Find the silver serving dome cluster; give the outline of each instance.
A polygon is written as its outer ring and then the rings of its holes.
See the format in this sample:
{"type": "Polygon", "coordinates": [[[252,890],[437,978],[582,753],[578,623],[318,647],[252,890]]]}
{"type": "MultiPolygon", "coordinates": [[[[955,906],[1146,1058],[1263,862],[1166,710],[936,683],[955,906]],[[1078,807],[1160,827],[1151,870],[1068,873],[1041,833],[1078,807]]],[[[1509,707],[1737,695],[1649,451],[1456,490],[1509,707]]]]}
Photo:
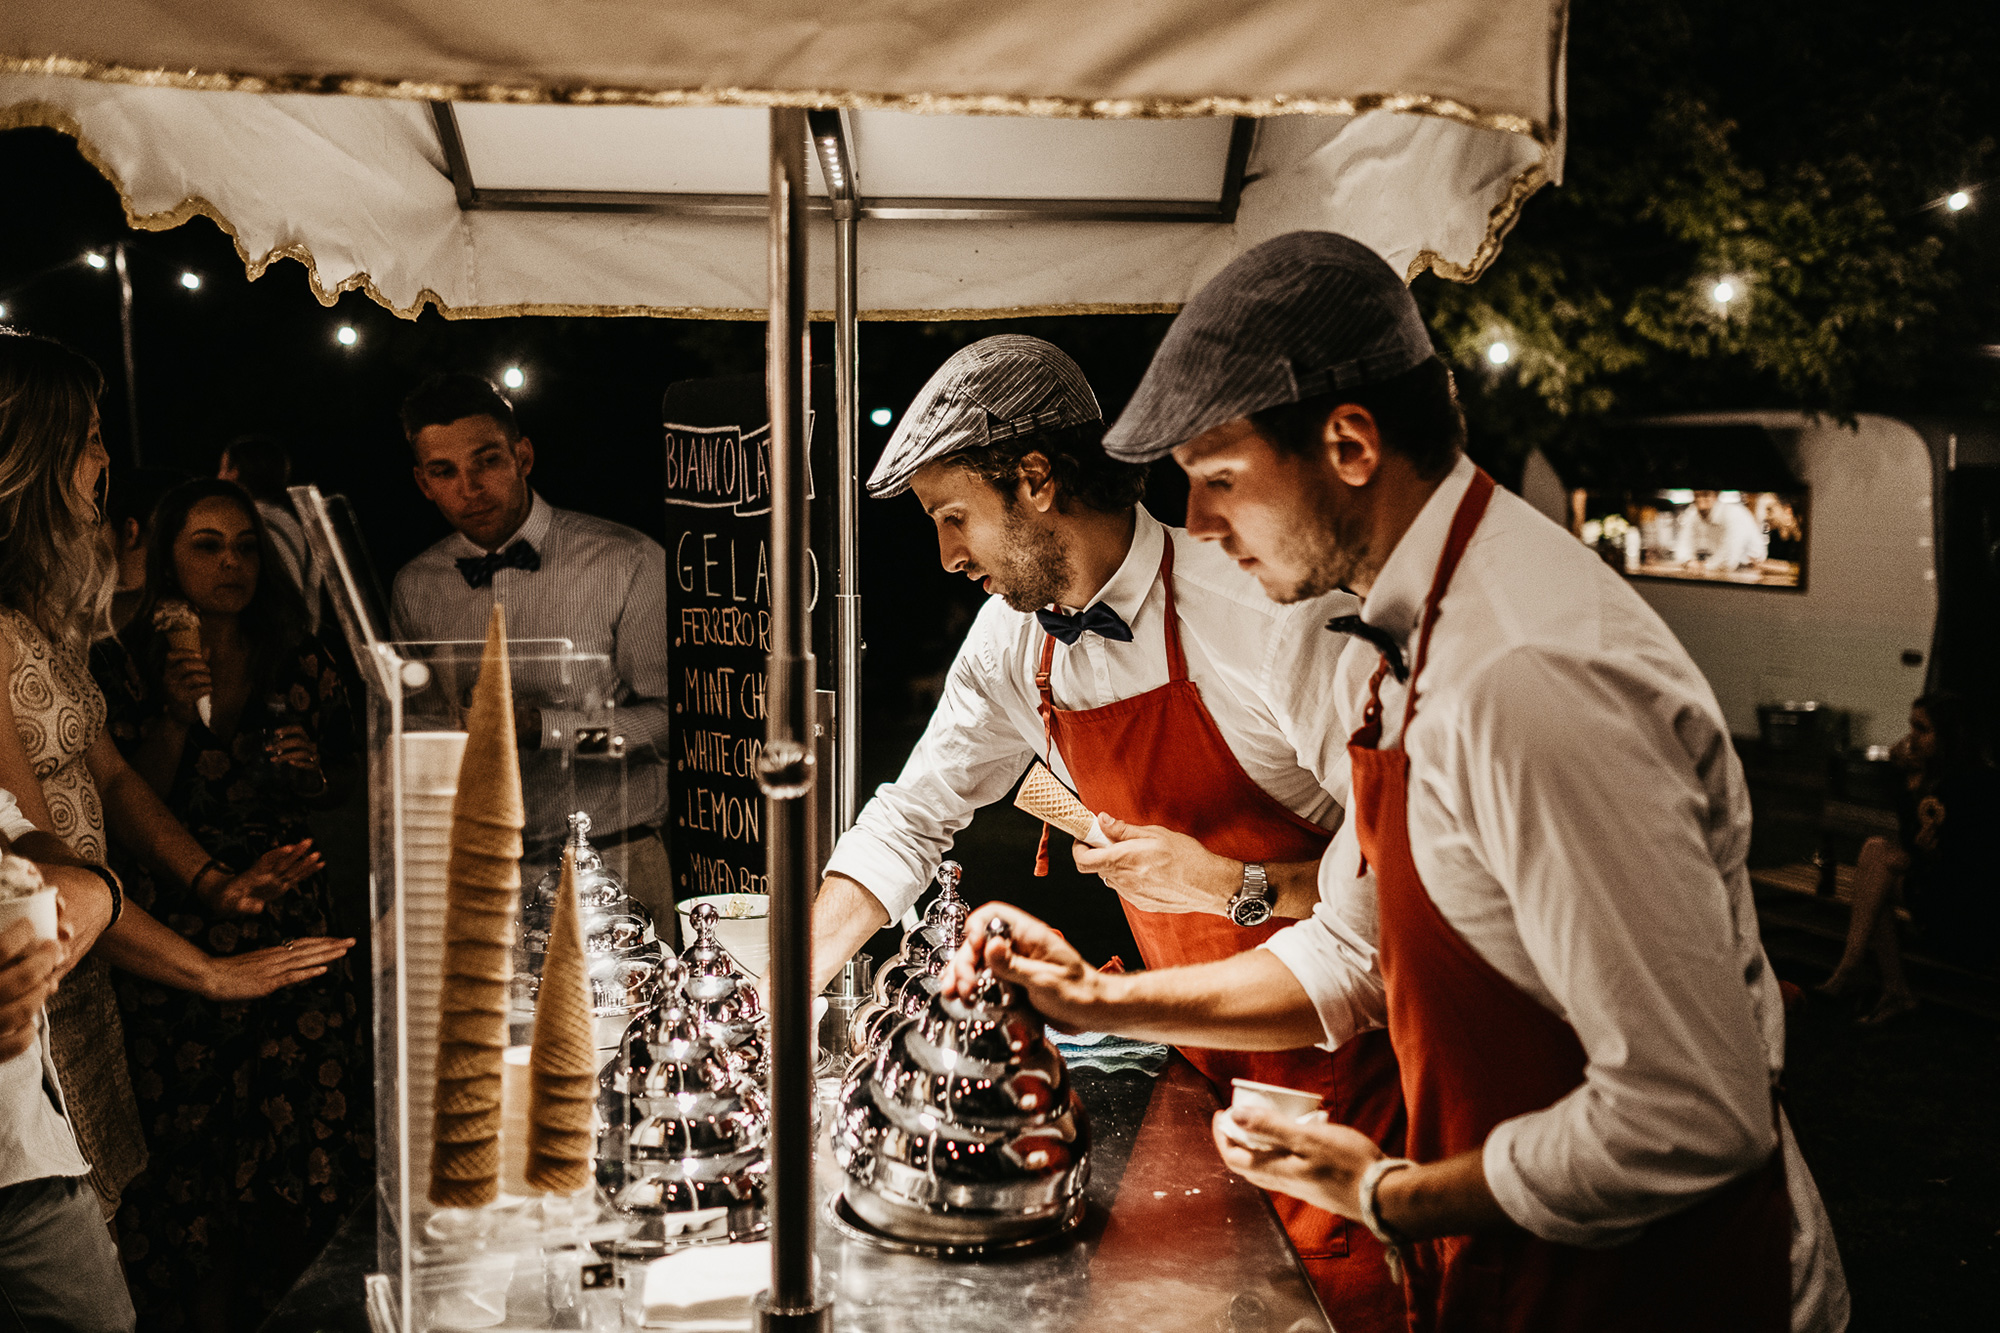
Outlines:
{"type": "MultiPolygon", "coordinates": [[[[599,1045],[608,1046],[610,1036],[655,999],[663,954],[650,913],[629,895],[623,879],[606,865],[587,837],[591,820],[580,810],[570,816],[566,850],[573,852],[593,1011],[597,1019],[614,1023],[599,1045]]],[[[560,882],[561,860],[523,895],[513,974],[513,1007],[517,1023],[531,1019],[546,955],[549,928],[560,882]]]]}
{"type": "MultiPolygon", "coordinates": [[[[1089,1171],[1090,1127],[1063,1062],[1040,1021],[1009,984],[982,970],[970,997],[946,997],[936,980],[964,930],[965,910],[955,891],[957,867],[949,864],[939,919],[910,932],[903,950],[877,981],[875,1011],[856,1017],[857,1036],[865,1023],[880,1039],[852,1065],[842,1084],[833,1125],[833,1150],[848,1179],[842,1203],[862,1224],[892,1239],[940,1246],[999,1246],[1026,1243],[1062,1233],[1081,1220],[1089,1171]]],[[[1005,923],[995,918],[988,933],[1005,935],[1005,923]]]]}
{"type": "Polygon", "coordinates": [[[600,1079],[599,1182],[609,1190],[619,1211],[640,1221],[639,1247],[749,1238],[765,1230],[764,1187],[769,1119],[765,1090],[768,1073],[768,1028],[753,983],[714,940],[715,909],[704,903],[692,915],[698,938],[678,959],[668,958],[658,969],[657,1001],[633,1019],[600,1079]]]}

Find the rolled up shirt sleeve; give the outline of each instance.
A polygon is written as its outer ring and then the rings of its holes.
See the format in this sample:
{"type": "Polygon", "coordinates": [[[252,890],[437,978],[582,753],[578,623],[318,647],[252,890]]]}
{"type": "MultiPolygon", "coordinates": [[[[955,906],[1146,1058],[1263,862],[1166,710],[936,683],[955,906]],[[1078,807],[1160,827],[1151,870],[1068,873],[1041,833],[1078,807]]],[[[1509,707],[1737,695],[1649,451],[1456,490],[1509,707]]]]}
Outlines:
{"type": "Polygon", "coordinates": [[[1769,1058],[1751,987],[1765,981],[1761,945],[1743,938],[1726,879],[1744,871],[1724,850],[1733,844],[1712,765],[1735,763],[1721,719],[1645,674],[1605,660],[1519,647],[1496,659],[1443,732],[1465,751],[1447,769],[1478,776],[1439,798],[1459,801],[1473,850],[1506,895],[1528,963],[1584,1048],[1584,1082],[1556,1103],[1497,1125],[1484,1144],[1485,1178],[1508,1215],[1539,1237],[1580,1246],[1612,1246],[1765,1162],[1776,1143],[1769,1058]]]}
{"type": "Polygon", "coordinates": [[[1377,915],[1373,877],[1344,873],[1359,867],[1360,855],[1352,824],[1345,824],[1330,844],[1320,864],[1321,899],[1312,916],[1272,935],[1261,946],[1283,962],[1310,998],[1325,1034],[1321,1046],[1330,1050],[1359,1033],[1385,1025],[1386,1003],[1377,949],[1377,915]]]}
{"type": "Polygon", "coordinates": [[[1003,606],[996,598],[986,604],[951,666],[935,712],[897,780],[880,787],[835,848],[826,870],[858,882],[880,901],[892,922],[902,916],[918,899],[956,835],[981,807],[1003,799],[1038,752],[1026,741],[1001,694],[1020,685],[1005,678],[994,632],[1003,606]]]}

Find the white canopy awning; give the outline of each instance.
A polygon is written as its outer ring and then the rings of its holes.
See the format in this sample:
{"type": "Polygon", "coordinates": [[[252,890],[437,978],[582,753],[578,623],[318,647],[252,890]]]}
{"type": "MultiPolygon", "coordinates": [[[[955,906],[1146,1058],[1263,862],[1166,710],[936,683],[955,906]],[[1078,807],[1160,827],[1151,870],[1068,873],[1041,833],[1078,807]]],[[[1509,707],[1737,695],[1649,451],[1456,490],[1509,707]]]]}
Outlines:
{"type": "Polygon", "coordinates": [[[73,135],[120,191],[133,225],[156,230],[207,214],[232,234],[253,276],[281,257],[304,261],[322,301],[356,288],[405,316],[430,303],[448,315],[643,313],[763,318],[766,105],[846,106],[863,208],[859,305],[866,319],[1173,308],[1241,249],[1288,229],[1327,228],[1359,236],[1403,271],[1471,280],[1489,263],[1524,199],[1560,173],[1563,6],[1558,0],[1281,0],[1234,5],[1204,0],[1025,0],[995,8],[921,0],[753,0],[725,6],[677,0],[598,0],[584,10],[560,0],[439,0],[406,9],[362,0],[308,0],[251,11],[192,0],[16,1],[0,19],[0,127],[43,124],[73,135]]]}

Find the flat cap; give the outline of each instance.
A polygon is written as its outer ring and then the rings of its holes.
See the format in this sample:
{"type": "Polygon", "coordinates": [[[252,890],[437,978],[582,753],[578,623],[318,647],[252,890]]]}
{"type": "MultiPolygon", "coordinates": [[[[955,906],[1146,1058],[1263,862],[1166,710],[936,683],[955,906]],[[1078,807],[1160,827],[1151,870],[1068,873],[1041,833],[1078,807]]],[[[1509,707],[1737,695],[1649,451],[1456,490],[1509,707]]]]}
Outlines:
{"type": "Polygon", "coordinates": [[[922,466],[954,453],[1006,440],[1102,420],[1102,412],[1089,385],[1074,360],[1050,343],[1030,336],[1009,334],[985,338],[958,351],[929,379],[904,414],[866,485],[870,496],[884,499],[904,492],[922,466]]]}
{"type": "Polygon", "coordinates": [[[1112,457],[1131,462],[1151,461],[1222,423],[1262,410],[1383,380],[1413,369],[1434,354],[1426,327],[1405,282],[1377,253],[1349,237],[1329,232],[1293,232],[1259,244],[1236,258],[1194,296],[1175,319],[1128,406],[1107,433],[1103,446],[1112,457]]]}

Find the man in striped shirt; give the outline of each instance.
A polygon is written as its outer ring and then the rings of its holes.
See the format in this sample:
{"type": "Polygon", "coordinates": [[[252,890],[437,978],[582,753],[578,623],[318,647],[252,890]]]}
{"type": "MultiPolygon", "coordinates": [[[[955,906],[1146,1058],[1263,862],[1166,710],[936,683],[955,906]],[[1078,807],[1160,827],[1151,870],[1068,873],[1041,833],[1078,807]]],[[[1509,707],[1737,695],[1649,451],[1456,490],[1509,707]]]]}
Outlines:
{"type": "Polygon", "coordinates": [[[415,483],[456,531],[413,559],[395,576],[392,619],[401,640],[479,642],[494,604],[504,605],[515,658],[516,725],[529,804],[528,853],[552,861],[572,808],[591,815],[590,839],[652,915],[663,938],[671,938],[675,919],[669,863],[659,831],[668,799],[664,757],[669,726],[665,552],[659,544],[631,528],[547,504],[528,483],[536,454],[503,393],[480,376],[456,374],[430,377],[405,400],[400,419],[415,456],[415,483]],[[608,656],[614,676],[610,734],[623,737],[626,784],[619,792],[615,762],[603,758],[602,713],[577,707],[593,686],[522,640],[567,640],[579,652],[608,656]],[[576,748],[573,794],[562,756],[576,748]]]}

